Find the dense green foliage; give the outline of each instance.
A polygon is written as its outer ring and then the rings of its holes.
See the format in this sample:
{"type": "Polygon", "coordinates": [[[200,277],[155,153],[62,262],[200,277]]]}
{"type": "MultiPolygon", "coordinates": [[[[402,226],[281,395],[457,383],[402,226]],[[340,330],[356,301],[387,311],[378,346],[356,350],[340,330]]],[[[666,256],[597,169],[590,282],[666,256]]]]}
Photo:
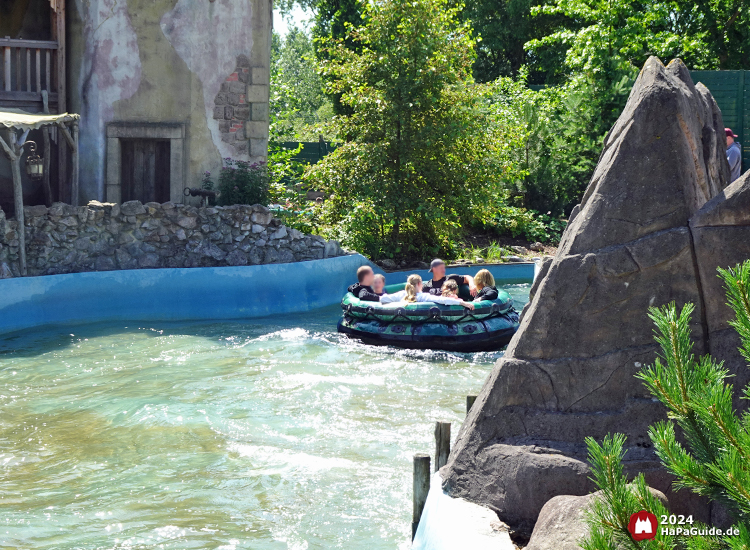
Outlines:
{"type": "MultiPolygon", "coordinates": [[[[363,0],[317,0],[315,24],[313,28],[313,33],[316,56],[320,62],[331,61],[331,48],[337,44],[353,51],[359,52],[361,45],[356,39],[352,31],[363,24],[363,15],[365,3],[363,0]]],[[[340,115],[351,114],[351,108],[342,101],[341,92],[329,88],[329,97],[332,103],[334,113],[340,115]]],[[[324,73],[329,85],[332,75],[324,73]]]]}
{"type": "Polygon", "coordinates": [[[317,141],[319,136],[324,130],[324,124],[334,115],[331,103],[324,92],[322,81],[317,71],[313,43],[307,32],[297,28],[291,28],[283,40],[277,33],[273,33],[271,60],[271,88],[270,107],[272,123],[270,133],[273,141],[317,141]]]}
{"type": "MultiPolygon", "coordinates": [[[[315,11],[312,41],[304,32],[294,32],[277,48],[273,106],[274,136],[313,140],[320,134],[346,145],[307,176],[307,182],[332,196],[315,222],[350,246],[375,256],[426,256],[438,250],[450,258],[464,231],[493,230],[500,235],[555,242],[563,225],[559,220],[581,199],[598,159],[604,137],[619,115],[640,67],[650,54],[666,60],[680,56],[691,69],[750,69],[750,10],[742,9],[742,0],[634,2],[619,0],[477,0],[467,3],[447,0],[438,7],[387,0],[303,0],[297,3],[315,11]]],[[[282,11],[294,2],[281,2],[282,11]]]]}
{"type": "Polygon", "coordinates": [[[523,68],[529,73],[529,82],[535,84],[556,83],[553,79],[558,72],[553,71],[548,74],[544,69],[548,67],[559,67],[564,64],[565,48],[554,49],[550,47],[531,56],[525,44],[533,39],[542,37],[555,31],[566,19],[564,15],[556,14],[532,16],[532,7],[544,3],[544,0],[475,0],[465,4],[461,14],[463,20],[470,22],[478,38],[477,57],[473,69],[476,80],[480,82],[490,82],[500,77],[516,77],[523,68]]]}
{"type": "MultiPolygon", "coordinates": [[[[266,163],[252,163],[229,159],[225,159],[218,178],[218,192],[217,203],[221,205],[244,204],[268,204],[269,198],[269,177],[266,163]]],[[[202,185],[206,188],[208,181],[205,177],[202,185]]]]}
{"type": "MultiPolygon", "coordinates": [[[[651,308],[649,315],[656,325],[656,340],[661,348],[661,354],[654,364],[641,370],[638,375],[653,396],[667,407],[669,420],[656,423],[649,429],[649,436],[662,463],[676,477],[675,488],[684,488],[724,505],[738,522],[740,535],[726,538],[702,536],[685,537],[660,537],[647,544],[630,542],[626,530],[628,516],[640,509],[628,500],[607,499],[595,508],[589,522],[594,530],[584,546],[588,550],[618,549],[617,542],[636,548],[750,548],[750,414],[738,415],[733,406],[734,388],[727,381],[729,374],[726,368],[709,356],[695,358],[689,322],[695,306],[688,304],[678,313],[675,303],[662,308],[651,308]]],[[[732,269],[718,270],[724,281],[729,304],[736,315],[731,324],[739,333],[742,356],[750,363],[750,260],[732,269]]],[[[589,440],[597,482],[604,491],[615,492],[623,476],[599,476],[597,472],[609,464],[610,469],[621,469],[623,435],[605,440],[603,447],[589,440]]],[[[750,398],[750,385],[743,389],[743,398],[750,398]]]]}
{"type": "Polygon", "coordinates": [[[515,137],[504,134],[506,127],[491,114],[483,89],[475,86],[470,74],[475,50],[470,28],[458,21],[458,8],[449,8],[447,0],[418,0],[408,3],[385,1],[370,3],[365,12],[366,25],[352,32],[357,48],[351,49],[341,40],[329,49],[330,60],[321,65],[330,82],[329,91],[340,94],[342,103],[351,113],[336,118],[333,128],[344,144],[308,171],[306,182],[330,196],[323,208],[323,218],[344,243],[374,257],[450,254],[451,237],[459,232],[461,226],[475,220],[490,220],[502,198],[501,177],[514,167],[503,163],[503,152],[514,145],[515,137]]]}

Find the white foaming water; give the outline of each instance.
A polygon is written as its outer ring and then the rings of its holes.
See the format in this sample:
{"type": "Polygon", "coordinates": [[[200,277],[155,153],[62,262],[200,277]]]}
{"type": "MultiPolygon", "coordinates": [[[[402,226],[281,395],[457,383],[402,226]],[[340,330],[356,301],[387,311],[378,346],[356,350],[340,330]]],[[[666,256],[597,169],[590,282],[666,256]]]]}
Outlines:
{"type": "MultiPolygon", "coordinates": [[[[335,334],[338,307],[303,315],[239,322],[66,327],[6,337],[0,354],[0,547],[41,548],[202,548],[251,549],[408,548],[410,535],[412,454],[431,450],[435,420],[452,421],[454,437],[465,414],[465,395],[478,392],[500,353],[464,354],[368,347],[335,334]]],[[[521,299],[528,286],[515,289],[521,299]]]]}

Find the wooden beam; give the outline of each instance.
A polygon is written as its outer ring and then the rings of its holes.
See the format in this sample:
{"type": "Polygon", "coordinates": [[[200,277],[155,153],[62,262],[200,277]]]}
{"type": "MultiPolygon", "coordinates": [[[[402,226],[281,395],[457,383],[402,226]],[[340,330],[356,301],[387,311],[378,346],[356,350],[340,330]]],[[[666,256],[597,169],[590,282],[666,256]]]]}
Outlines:
{"type": "Polygon", "coordinates": [[[58,121],[56,125],[60,128],[63,135],[71,148],[75,150],[76,146],[75,140],[68,130],[64,123],[58,121]]]}
{"type": "MultiPolygon", "coordinates": [[[[2,137],[1,135],[0,138],[0,144],[6,153],[6,154],[11,161],[15,160],[15,154],[14,152],[5,141],[2,137]]],[[[15,131],[13,129],[9,129],[10,133],[15,131]]]]}
{"type": "MultiPolygon", "coordinates": [[[[57,109],[57,113],[67,113],[66,83],[66,44],[65,21],[65,0],[56,0],[55,21],[55,38],[58,44],[58,48],[56,54],[56,89],[58,97],[57,109]]],[[[62,190],[67,182],[67,150],[63,147],[58,147],[58,191],[62,200],[62,190]]],[[[77,202],[74,202],[71,197],[71,204],[78,206],[77,202]]]]}
{"type": "Polygon", "coordinates": [[[57,52],[57,82],[58,104],[58,112],[61,113],[67,112],[66,89],[66,45],[65,22],[65,0],[58,0],[56,14],[57,36],[58,49],[57,52]]]}
{"type": "Polygon", "coordinates": [[[53,50],[58,49],[58,43],[55,41],[34,40],[18,39],[0,38],[0,48],[7,47],[11,48],[51,49],[53,50]]]}
{"type": "Polygon", "coordinates": [[[19,268],[21,276],[27,276],[26,263],[25,236],[25,223],[23,205],[23,193],[20,166],[20,160],[21,152],[17,142],[17,136],[14,129],[10,130],[10,147],[15,154],[15,158],[11,161],[14,195],[15,217],[17,224],[17,234],[19,242],[19,268]]]}
{"type": "MultiPolygon", "coordinates": [[[[43,185],[45,196],[45,203],[47,206],[51,206],[53,199],[50,182],[50,175],[49,171],[50,167],[51,155],[49,130],[46,126],[42,128],[44,146],[43,169],[43,185]]],[[[45,114],[49,113],[48,98],[48,92],[45,90],[41,92],[43,103],[43,111],[45,114]]],[[[39,50],[37,50],[37,60],[39,57],[39,50]]],[[[37,66],[37,75],[39,74],[37,66]]]]}
{"type": "Polygon", "coordinates": [[[4,85],[5,91],[11,91],[11,48],[6,46],[4,49],[4,85]]]}
{"type": "Polygon", "coordinates": [[[72,204],[77,205],[79,204],[79,150],[78,146],[79,138],[79,123],[76,121],[72,122],[73,128],[73,137],[74,143],[72,160],[73,164],[72,169],[71,183],[72,189],[72,204]]]}

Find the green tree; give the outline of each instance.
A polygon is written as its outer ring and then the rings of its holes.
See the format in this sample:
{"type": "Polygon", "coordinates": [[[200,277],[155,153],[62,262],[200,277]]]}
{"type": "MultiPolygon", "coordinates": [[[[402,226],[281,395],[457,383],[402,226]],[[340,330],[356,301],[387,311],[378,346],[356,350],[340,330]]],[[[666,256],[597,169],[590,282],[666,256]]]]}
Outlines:
{"type": "Polygon", "coordinates": [[[329,81],[329,91],[338,95],[351,113],[335,118],[335,132],[345,143],[308,171],[308,183],[332,197],[323,205],[325,218],[345,243],[373,257],[421,255],[449,251],[450,239],[468,219],[487,219],[499,201],[501,178],[512,166],[503,162],[502,150],[512,146],[513,139],[501,139],[502,126],[491,120],[481,89],[472,84],[471,69],[474,58],[474,42],[469,25],[459,22],[459,7],[451,7],[447,0],[417,0],[409,2],[382,0],[367,5],[364,26],[350,32],[357,48],[351,49],[340,39],[329,49],[330,61],[322,61],[322,69],[329,81]],[[499,131],[487,133],[494,124],[499,131]]]}
{"type": "MultiPolygon", "coordinates": [[[[649,429],[649,435],[659,459],[676,478],[675,485],[677,489],[685,488],[726,506],[738,523],[739,535],[722,538],[703,536],[684,538],[667,538],[660,544],[638,545],[630,540],[629,548],[720,548],[745,549],[750,547],[750,415],[737,413],[733,407],[734,387],[726,382],[729,374],[726,368],[709,356],[695,358],[689,322],[695,306],[687,303],[679,313],[673,302],[662,308],[651,308],[649,315],[656,325],[656,340],[661,348],[661,354],[654,364],[641,370],[637,377],[642,380],[652,395],[667,407],[669,420],[658,422],[649,429]]],[[[740,336],[742,356],[750,363],[750,260],[732,269],[719,269],[735,319],[730,322],[740,336]]],[[[613,513],[619,505],[616,499],[610,499],[594,509],[590,522],[593,531],[584,547],[588,550],[603,550],[617,547],[611,541],[626,542],[626,516],[639,510],[630,507],[619,514],[613,513]]],[[[610,448],[589,441],[589,449],[607,458],[596,462],[620,463],[623,437],[619,435],[620,449],[610,448]]],[[[597,478],[599,487],[611,491],[616,484],[613,479],[597,478]]],[[[750,398],[750,386],[743,388],[743,398],[750,398]]]]}
{"type": "MultiPolygon", "coordinates": [[[[546,36],[529,41],[527,47],[534,56],[548,48],[558,49],[563,46],[567,52],[564,66],[573,73],[583,73],[598,81],[603,79],[610,85],[619,80],[622,75],[639,69],[650,55],[656,55],[663,59],[681,58],[691,69],[747,69],[750,65],[750,13],[744,0],[675,0],[654,2],[623,0],[552,0],[546,4],[533,7],[531,11],[535,16],[560,17],[561,24],[546,36]]],[[[555,67],[544,67],[543,70],[554,71],[555,67]]]]}
{"type": "Polygon", "coordinates": [[[331,104],[324,91],[324,86],[316,67],[316,62],[311,38],[305,30],[292,27],[283,40],[277,33],[273,34],[271,64],[271,92],[270,107],[272,118],[271,133],[275,140],[284,141],[317,141],[325,123],[333,116],[331,104]]]}
{"type": "MultiPolygon", "coordinates": [[[[352,31],[362,25],[365,6],[362,0],[317,0],[315,22],[313,33],[315,52],[318,60],[323,62],[331,60],[330,51],[333,44],[338,43],[353,51],[359,51],[360,45],[352,31]]],[[[333,92],[329,96],[332,102],[335,115],[351,114],[350,110],[342,103],[341,94],[333,92]]]]}
{"type": "Polygon", "coordinates": [[[508,77],[516,77],[525,65],[528,70],[528,82],[534,84],[559,83],[559,67],[564,65],[566,48],[547,48],[543,51],[535,52],[536,56],[543,55],[543,60],[530,56],[525,46],[527,42],[535,38],[541,38],[555,31],[566,18],[561,14],[538,14],[532,18],[531,10],[533,6],[545,4],[548,0],[475,0],[466,4],[461,14],[463,19],[470,22],[478,38],[477,55],[473,70],[476,80],[480,82],[489,82],[503,76],[508,77]],[[547,72],[538,71],[537,67],[544,67],[547,72]],[[555,68],[554,72],[548,69],[555,68]]]}

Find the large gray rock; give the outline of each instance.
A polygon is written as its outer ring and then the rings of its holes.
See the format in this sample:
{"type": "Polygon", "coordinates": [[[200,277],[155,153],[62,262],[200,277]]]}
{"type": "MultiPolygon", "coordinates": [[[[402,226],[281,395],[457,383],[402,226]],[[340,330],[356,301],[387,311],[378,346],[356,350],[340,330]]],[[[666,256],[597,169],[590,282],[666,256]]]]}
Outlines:
{"type": "Polygon", "coordinates": [[[552,498],[543,506],[526,550],[580,550],[580,541],[589,534],[589,530],[586,521],[586,514],[593,501],[599,495],[590,494],[585,496],[560,495],[552,498]]]}
{"type": "MultiPolygon", "coordinates": [[[[672,302],[697,304],[692,326],[696,354],[711,349],[706,319],[710,303],[703,300],[704,271],[715,270],[715,261],[737,263],[737,254],[717,255],[723,237],[714,238],[711,258],[705,256],[704,267],[694,246],[689,220],[725,187],[728,174],[722,116],[707,88],[693,83],[684,64],[677,59],[666,67],[654,56],[643,67],[620,118],[606,137],[603,152],[583,199],[565,233],[556,256],[536,285],[532,302],[525,311],[518,332],[486,382],[459,433],[448,463],[441,472],[445,488],[452,494],[490,506],[513,528],[529,529],[547,499],[559,494],[583,495],[591,490],[586,471],[584,437],[619,432],[628,435],[627,469],[645,472],[649,484],[667,493],[676,513],[690,506],[695,517],[708,521],[708,507],[696,507],[696,499],[685,491],[672,495],[667,476],[650,448],[646,427],[667,415],[662,405],[653,401],[642,384],[633,377],[642,365],[653,361],[657,350],[647,308],[672,302]],[[552,464],[528,450],[536,448],[554,449],[552,464]]],[[[744,201],[745,193],[736,192],[726,200],[744,201]]],[[[728,214],[715,213],[724,220],[728,214]]]]}
{"type": "MultiPolygon", "coordinates": [[[[584,496],[562,495],[554,497],[545,503],[541,511],[528,544],[524,550],[580,550],[580,541],[589,534],[589,530],[586,519],[587,513],[595,500],[601,497],[601,490],[584,496]]],[[[649,487],[651,493],[668,509],[668,500],[662,492],[649,487]]]]}

